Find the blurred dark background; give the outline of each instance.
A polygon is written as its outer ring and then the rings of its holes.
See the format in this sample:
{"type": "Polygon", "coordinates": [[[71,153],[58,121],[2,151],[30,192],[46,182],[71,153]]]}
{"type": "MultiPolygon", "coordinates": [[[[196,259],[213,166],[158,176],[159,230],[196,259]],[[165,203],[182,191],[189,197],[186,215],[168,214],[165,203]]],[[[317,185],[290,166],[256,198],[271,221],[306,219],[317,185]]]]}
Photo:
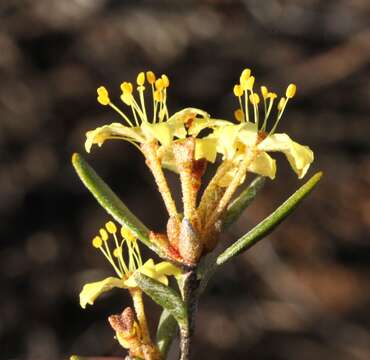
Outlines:
{"type": "MultiPolygon", "coordinates": [[[[108,314],[120,312],[130,299],[115,291],[84,311],[78,305],[78,295],[82,284],[111,274],[111,268],[90,245],[91,238],[108,218],[80,182],[70,164],[71,153],[82,152],[86,131],[118,119],[114,113],[96,103],[96,88],[104,83],[117,97],[121,81],[135,79],[137,72],[150,69],[171,76],[169,104],[171,112],[190,106],[203,108],[216,117],[230,117],[237,104],[230,92],[243,67],[252,67],[259,83],[282,92],[290,81],[298,84],[298,95],[288,108],[280,127],[298,141],[313,148],[317,158],[308,176],[321,169],[326,174],[317,189],[274,234],[227,266],[216,276],[202,300],[198,318],[195,359],[370,359],[370,244],[369,240],[370,212],[369,114],[370,110],[370,4],[368,0],[243,0],[174,1],[62,0],[0,0],[0,212],[1,222],[0,271],[0,359],[61,359],[72,353],[84,355],[123,355],[106,320],[108,314]]],[[[166,214],[149,173],[137,150],[125,142],[107,142],[102,149],[95,148],[86,158],[138,216],[154,229],[163,230],[166,214]]],[[[280,155],[277,180],[268,183],[255,202],[224,238],[225,244],[240,236],[273,210],[301,184],[280,155]]],[[[148,309],[154,322],[159,310],[148,300],[148,309]]]]}

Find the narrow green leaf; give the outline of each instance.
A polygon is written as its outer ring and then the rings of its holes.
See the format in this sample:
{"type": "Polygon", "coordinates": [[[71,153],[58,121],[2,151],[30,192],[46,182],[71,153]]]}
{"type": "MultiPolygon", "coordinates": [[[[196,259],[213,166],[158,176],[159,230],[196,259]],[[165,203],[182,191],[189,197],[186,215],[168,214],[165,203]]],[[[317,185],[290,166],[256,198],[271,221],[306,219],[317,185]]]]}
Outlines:
{"type": "Polygon", "coordinates": [[[177,325],[176,321],[173,317],[168,310],[164,309],[162,312],[157,329],[156,340],[157,345],[163,357],[166,358],[166,356],[173,340],[177,332],[177,325]]]}
{"type": "Polygon", "coordinates": [[[135,272],[133,276],[139,287],[154,301],[169,312],[176,320],[181,328],[187,328],[187,311],[184,303],[179,294],[174,290],[168,286],[166,286],[151,278],[139,272],[135,272]]]}
{"type": "Polygon", "coordinates": [[[231,259],[233,257],[248,249],[261,239],[267,235],[289,215],[295,208],[313,189],[315,187],[322,176],[322,171],[314,175],[279,207],[270,215],[232,245],[225,250],[222,254],[218,256],[216,263],[220,265],[231,259]]]}
{"type": "Polygon", "coordinates": [[[249,206],[256,196],[259,191],[263,186],[266,178],[262,176],[258,176],[258,177],[254,179],[248,187],[244,190],[242,192],[228,207],[227,211],[223,219],[222,225],[224,230],[237,220],[244,210],[249,206]]]}
{"type": "Polygon", "coordinates": [[[81,155],[75,152],[72,157],[72,163],[78,175],[83,183],[96,199],[101,206],[119,223],[129,228],[132,233],[147,246],[161,257],[165,257],[165,254],[153,243],[149,239],[149,230],[126,206],[100,177],[81,155]]]}

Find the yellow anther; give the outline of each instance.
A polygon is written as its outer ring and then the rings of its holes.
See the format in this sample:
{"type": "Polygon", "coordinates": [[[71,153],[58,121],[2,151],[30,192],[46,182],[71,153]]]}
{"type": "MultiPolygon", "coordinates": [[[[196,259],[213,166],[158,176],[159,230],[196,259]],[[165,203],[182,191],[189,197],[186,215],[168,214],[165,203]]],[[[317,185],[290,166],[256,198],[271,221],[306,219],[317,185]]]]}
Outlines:
{"type": "Polygon", "coordinates": [[[122,102],[129,106],[132,104],[132,95],[126,92],[125,92],[121,95],[120,99],[121,97],[122,102]]]}
{"type": "Polygon", "coordinates": [[[163,79],[161,78],[157,79],[155,82],[155,86],[157,90],[162,90],[164,87],[163,79]]]}
{"type": "Polygon", "coordinates": [[[117,228],[115,224],[111,221],[110,221],[106,223],[105,226],[107,230],[110,234],[115,234],[117,232],[117,228]]]}
{"type": "Polygon", "coordinates": [[[260,96],[259,98],[258,94],[254,93],[249,96],[250,102],[254,105],[258,105],[260,101],[260,96]]]}
{"type": "Polygon", "coordinates": [[[164,88],[165,88],[169,87],[170,83],[168,76],[164,74],[162,74],[161,76],[161,80],[162,78],[164,88]]]}
{"type": "Polygon", "coordinates": [[[267,87],[265,86],[261,86],[261,93],[264,99],[268,98],[269,93],[267,87]]]}
{"type": "Polygon", "coordinates": [[[137,76],[136,82],[137,80],[137,85],[142,86],[144,85],[145,81],[145,74],[144,72],[140,72],[137,76]]]}
{"type": "Polygon", "coordinates": [[[155,72],[149,71],[146,72],[146,77],[149,84],[154,84],[156,80],[156,77],[154,73],[155,72]]]}
{"type": "Polygon", "coordinates": [[[113,255],[117,258],[122,255],[122,249],[120,246],[119,248],[115,248],[113,252],[113,255]]]}
{"type": "Polygon", "coordinates": [[[102,105],[107,105],[110,103],[109,94],[107,90],[104,86],[102,86],[97,89],[98,98],[97,96],[97,101],[102,105]]]}
{"type": "Polygon", "coordinates": [[[97,236],[95,237],[94,237],[92,241],[92,245],[96,248],[98,248],[102,247],[103,241],[102,243],[102,239],[98,236],[97,236]]]}
{"type": "Polygon", "coordinates": [[[126,93],[131,94],[133,90],[133,86],[132,83],[128,82],[124,82],[120,85],[122,92],[126,93]]]}
{"type": "Polygon", "coordinates": [[[268,94],[268,98],[273,99],[275,99],[277,96],[277,94],[273,92],[269,92],[268,94]]]}
{"type": "Polygon", "coordinates": [[[107,232],[106,230],[102,228],[102,229],[99,230],[100,236],[101,237],[103,241],[107,241],[109,237],[107,232]]]}
{"type": "Polygon", "coordinates": [[[240,109],[238,109],[234,111],[234,116],[237,121],[242,122],[244,121],[244,114],[242,110],[240,109]]]}
{"type": "Polygon", "coordinates": [[[252,90],[254,85],[255,79],[255,77],[253,76],[251,76],[246,80],[245,85],[245,90],[252,90]]]}
{"type": "Polygon", "coordinates": [[[282,97],[279,102],[277,107],[280,112],[284,107],[286,100],[284,97],[282,97]]]}
{"type": "Polygon", "coordinates": [[[155,101],[161,102],[163,98],[162,93],[161,91],[157,90],[155,91],[154,92],[154,97],[155,101]]]}
{"type": "Polygon", "coordinates": [[[241,97],[243,94],[243,90],[241,86],[242,85],[237,84],[235,86],[234,84],[233,92],[236,97],[241,97]]]}
{"type": "Polygon", "coordinates": [[[296,92],[296,85],[294,84],[289,84],[289,85],[286,90],[286,95],[287,99],[292,98],[295,96],[296,92]]]}
{"type": "Polygon", "coordinates": [[[121,233],[122,237],[128,240],[129,241],[135,241],[136,239],[135,237],[129,229],[125,227],[122,227],[121,229],[121,233]]]}
{"type": "Polygon", "coordinates": [[[246,82],[250,76],[251,74],[251,70],[247,68],[243,70],[240,77],[240,83],[243,89],[245,89],[246,82]]]}

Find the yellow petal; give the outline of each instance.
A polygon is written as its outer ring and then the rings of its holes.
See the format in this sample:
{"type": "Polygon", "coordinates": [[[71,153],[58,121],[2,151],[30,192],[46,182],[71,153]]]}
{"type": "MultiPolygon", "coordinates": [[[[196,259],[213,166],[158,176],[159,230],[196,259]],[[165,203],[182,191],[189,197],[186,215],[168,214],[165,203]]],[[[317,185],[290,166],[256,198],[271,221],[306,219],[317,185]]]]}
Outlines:
{"type": "Polygon", "coordinates": [[[113,277],[109,277],[104,280],[84,285],[79,297],[80,297],[80,306],[85,309],[87,304],[93,305],[94,302],[101,294],[110,290],[113,288],[125,288],[123,280],[118,278],[113,277]]]}
{"type": "Polygon", "coordinates": [[[224,158],[229,159],[233,158],[237,149],[237,140],[239,133],[241,129],[245,128],[245,123],[237,125],[236,124],[223,126],[215,130],[213,136],[218,137],[218,149],[217,147],[218,152],[224,155],[224,158]]]}
{"type": "Polygon", "coordinates": [[[155,268],[157,276],[166,275],[171,276],[177,276],[181,274],[182,273],[181,269],[172,264],[168,262],[161,262],[157,264],[156,263],[155,268]]]}
{"type": "Polygon", "coordinates": [[[141,142],[144,140],[139,128],[133,128],[125,126],[119,123],[111,123],[113,124],[103,126],[87,132],[86,135],[85,150],[89,153],[93,144],[97,144],[100,148],[107,139],[129,139],[136,142],[141,142]]]}
{"type": "Polygon", "coordinates": [[[157,154],[161,162],[161,166],[166,169],[172,171],[176,173],[178,173],[178,171],[173,152],[173,149],[171,145],[169,146],[160,146],[157,152],[157,154]]]}
{"type": "Polygon", "coordinates": [[[264,176],[268,177],[273,180],[275,178],[276,172],[276,161],[272,158],[265,152],[261,152],[252,163],[248,168],[248,171],[264,176]]]}
{"type": "Polygon", "coordinates": [[[213,163],[216,159],[217,153],[217,139],[213,138],[204,138],[202,139],[196,139],[195,146],[195,160],[198,160],[203,158],[213,163]]]}
{"type": "Polygon", "coordinates": [[[213,119],[207,118],[203,118],[201,119],[197,118],[192,121],[190,126],[188,130],[188,133],[193,136],[198,136],[200,132],[204,129],[208,128],[212,128],[212,129],[220,127],[227,125],[231,125],[232,123],[228,121],[224,120],[213,119]]]}
{"type": "Polygon", "coordinates": [[[167,123],[165,122],[152,124],[147,122],[143,122],[141,125],[141,128],[146,137],[146,138],[149,142],[153,138],[158,140],[161,144],[166,146],[171,144],[172,137],[171,130],[167,123]]]}
{"type": "Polygon", "coordinates": [[[286,134],[280,133],[282,134],[277,133],[272,135],[268,137],[258,145],[258,149],[266,151],[276,151],[284,153],[291,166],[299,178],[303,178],[308,170],[310,165],[314,159],[314,155],[312,150],[307,146],[302,145],[294,141],[286,134]]]}

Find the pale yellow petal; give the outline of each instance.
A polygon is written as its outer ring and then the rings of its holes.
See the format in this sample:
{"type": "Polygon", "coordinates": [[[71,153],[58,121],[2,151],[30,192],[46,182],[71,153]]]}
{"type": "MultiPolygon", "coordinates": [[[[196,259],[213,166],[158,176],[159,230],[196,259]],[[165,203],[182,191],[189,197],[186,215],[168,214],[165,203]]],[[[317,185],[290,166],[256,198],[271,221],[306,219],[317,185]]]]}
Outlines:
{"type": "Polygon", "coordinates": [[[203,159],[203,158],[210,162],[215,162],[217,155],[217,139],[213,138],[204,138],[202,139],[196,139],[195,146],[195,160],[203,159]]]}
{"type": "Polygon", "coordinates": [[[291,166],[299,178],[303,178],[310,166],[314,159],[314,155],[312,150],[307,146],[305,146],[293,141],[287,134],[274,134],[268,137],[258,145],[258,148],[267,152],[272,151],[276,151],[284,153],[291,166]]]}
{"type": "Polygon", "coordinates": [[[182,273],[181,269],[177,267],[169,262],[161,262],[157,264],[156,263],[155,268],[157,276],[167,275],[168,276],[177,276],[181,274],[182,273]]]}
{"type": "Polygon", "coordinates": [[[276,161],[272,158],[265,152],[262,152],[258,154],[256,158],[251,164],[248,168],[248,171],[264,176],[268,177],[273,180],[275,178],[276,172],[276,161]]]}
{"type": "Polygon", "coordinates": [[[224,126],[231,125],[232,125],[232,123],[228,121],[224,120],[213,119],[207,118],[195,118],[197,119],[193,119],[189,127],[188,132],[190,135],[194,136],[198,136],[201,131],[207,128],[213,129],[224,126]]]}
{"type": "Polygon", "coordinates": [[[219,153],[221,153],[224,157],[224,159],[232,159],[237,151],[237,142],[239,133],[244,127],[245,129],[245,124],[235,124],[231,125],[225,125],[216,129],[212,135],[212,136],[217,137],[218,141],[218,145],[217,149],[219,153]]]}
{"type": "Polygon", "coordinates": [[[162,167],[173,172],[178,173],[178,171],[173,152],[173,150],[172,146],[160,146],[157,152],[157,154],[160,160],[161,164],[162,167]]]}
{"type": "Polygon", "coordinates": [[[113,288],[125,288],[125,285],[122,279],[117,278],[113,277],[109,277],[104,280],[84,285],[79,297],[80,297],[80,304],[82,308],[86,308],[87,304],[93,305],[95,300],[103,293],[107,292],[113,288]]]}
{"type": "Polygon", "coordinates": [[[140,128],[133,128],[125,126],[119,123],[111,123],[113,124],[103,126],[87,132],[86,135],[85,150],[89,153],[91,149],[92,145],[97,144],[100,148],[107,139],[127,139],[131,140],[135,142],[142,142],[144,139],[141,132],[140,128]]]}
{"type": "Polygon", "coordinates": [[[155,139],[159,141],[162,145],[167,146],[171,143],[173,136],[171,132],[171,128],[169,126],[166,122],[152,124],[147,122],[143,122],[141,125],[142,130],[145,135],[147,141],[152,141],[150,140],[155,139]]]}

